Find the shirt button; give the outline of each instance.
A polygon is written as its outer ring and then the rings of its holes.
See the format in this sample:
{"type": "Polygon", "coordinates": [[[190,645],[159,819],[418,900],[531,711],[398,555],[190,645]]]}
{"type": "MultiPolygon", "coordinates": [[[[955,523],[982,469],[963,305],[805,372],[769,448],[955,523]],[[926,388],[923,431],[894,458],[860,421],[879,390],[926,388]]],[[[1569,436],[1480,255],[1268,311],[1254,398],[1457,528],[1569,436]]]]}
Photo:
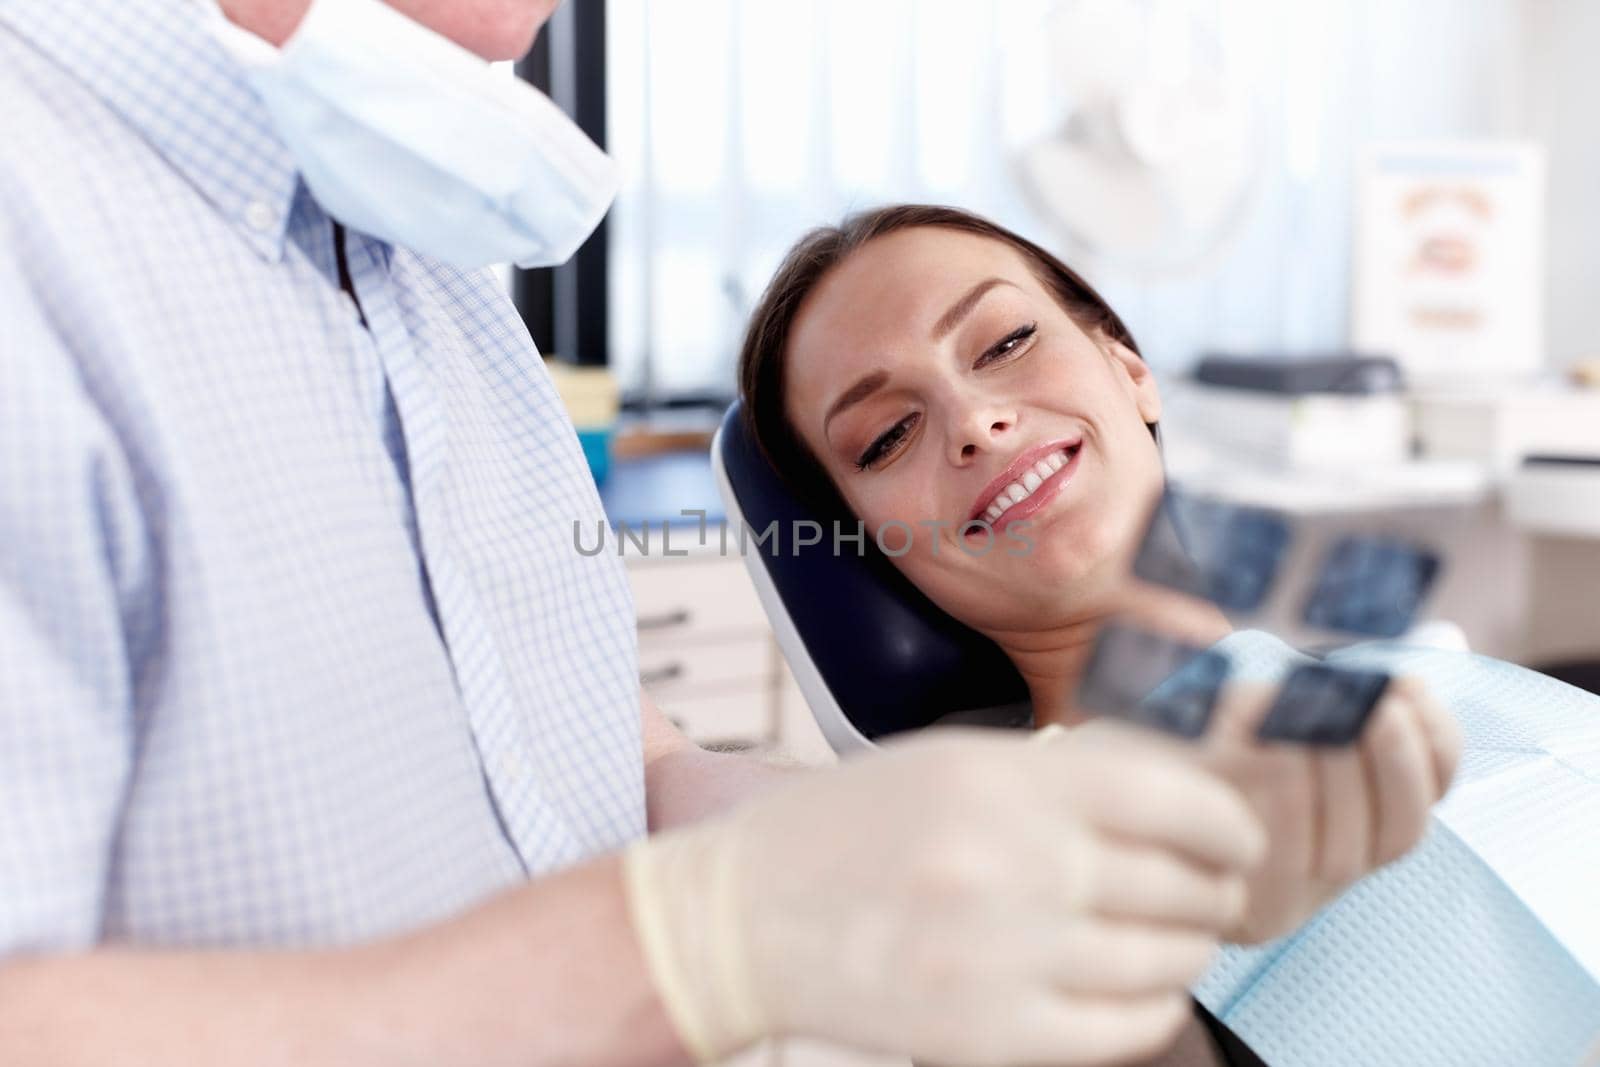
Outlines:
{"type": "Polygon", "coordinates": [[[244,217],[248,226],[259,232],[266,232],[274,227],[276,220],[276,214],[268,203],[260,201],[252,201],[245,209],[244,217]]]}

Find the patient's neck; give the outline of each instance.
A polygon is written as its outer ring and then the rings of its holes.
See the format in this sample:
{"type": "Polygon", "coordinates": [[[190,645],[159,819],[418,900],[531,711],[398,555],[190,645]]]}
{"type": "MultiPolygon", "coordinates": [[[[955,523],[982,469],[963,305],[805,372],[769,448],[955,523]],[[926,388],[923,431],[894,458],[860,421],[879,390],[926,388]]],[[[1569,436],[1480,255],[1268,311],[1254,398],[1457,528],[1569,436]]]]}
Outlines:
{"type": "Polygon", "coordinates": [[[1085,721],[1089,716],[1077,707],[1075,697],[1101,628],[1112,620],[1176,640],[1203,647],[1211,645],[1233,631],[1224,614],[1212,604],[1143,583],[1135,583],[1119,593],[1114,603],[1044,629],[990,634],[1012,660],[1028,686],[1036,727],[1056,722],[1070,727],[1085,721]]]}

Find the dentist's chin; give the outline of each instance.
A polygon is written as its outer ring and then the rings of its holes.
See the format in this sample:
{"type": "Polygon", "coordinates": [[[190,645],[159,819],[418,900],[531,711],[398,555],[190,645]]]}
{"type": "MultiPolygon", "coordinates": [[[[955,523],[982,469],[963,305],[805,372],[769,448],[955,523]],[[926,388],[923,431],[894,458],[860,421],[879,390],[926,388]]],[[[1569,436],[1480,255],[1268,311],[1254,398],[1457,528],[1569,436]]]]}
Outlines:
{"type": "Polygon", "coordinates": [[[540,32],[561,4],[561,0],[505,0],[505,6],[509,8],[496,27],[488,27],[481,47],[472,49],[491,61],[519,61],[530,52],[540,32]]]}
{"type": "Polygon", "coordinates": [[[482,58],[494,62],[520,60],[531,50],[539,32],[559,6],[560,0],[382,0],[398,11],[482,58]]]}
{"type": "MultiPolygon", "coordinates": [[[[381,0],[393,9],[488,61],[516,61],[529,53],[538,35],[562,0],[381,0]]],[[[227,18],[275,46],[282,47],[295,32],[313,0],[215,0],[227,18]]]]}

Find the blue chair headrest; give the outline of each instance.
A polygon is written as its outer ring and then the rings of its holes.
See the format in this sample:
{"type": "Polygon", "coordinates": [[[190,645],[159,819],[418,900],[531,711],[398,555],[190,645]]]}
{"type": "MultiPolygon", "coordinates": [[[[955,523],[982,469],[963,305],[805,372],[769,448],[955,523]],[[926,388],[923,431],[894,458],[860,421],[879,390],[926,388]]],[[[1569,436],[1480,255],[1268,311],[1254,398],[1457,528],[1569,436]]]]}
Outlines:
{"type": "MultiPolygon", "coordinates": [[[[945,715],[1027,700],[1027,688],[1009,659],[988,639],[952,618],[922,595],[878,549],[869,530],[862,550],[849,540],[836,552],[832,526],[801,503],[772,468],[745,427],[739,401],[724,414],[713,457],[730,500],[729,521],[743,521],[751,533],[746,545],[746,562],[761,589],[760,566],[782,604],[766,603],[771,617],[785,611],[803,649],[784,648],[798,678],[802,672],[796,658],[808,658],[846,719],[867,741],[926,726],[945,715]],[[790,532],[807,520],[822,524],[821,543],[797,548],[790,532]],[[777,536],[757,546],[755,537],[777,523],[777,536]]],[[[775,625],[782,645],[789,627],[775,625]]],[[[846,534],[856,532],[853,521],[843,527],[846,534]]]]}

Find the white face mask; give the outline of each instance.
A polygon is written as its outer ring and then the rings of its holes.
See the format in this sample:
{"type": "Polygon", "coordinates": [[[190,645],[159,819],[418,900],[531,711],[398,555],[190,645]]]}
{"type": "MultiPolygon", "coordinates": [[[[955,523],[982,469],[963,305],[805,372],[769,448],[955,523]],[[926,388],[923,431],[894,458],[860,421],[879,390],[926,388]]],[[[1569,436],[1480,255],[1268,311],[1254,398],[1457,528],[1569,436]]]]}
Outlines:
{"type": "Polygon", "coordinates": [[[350,227],[466,269],[507,262],[527,267],[564,263],[595,228],[617,192],[616,165],[548,98],[520,80],[494,73],[485,61],[378,0],[313,0],[299,27],[280,51],[226,20],[215,0],[201,0],[213,15],[215,36],[242,62],[313,195],[328,213],[350,227]]]}

